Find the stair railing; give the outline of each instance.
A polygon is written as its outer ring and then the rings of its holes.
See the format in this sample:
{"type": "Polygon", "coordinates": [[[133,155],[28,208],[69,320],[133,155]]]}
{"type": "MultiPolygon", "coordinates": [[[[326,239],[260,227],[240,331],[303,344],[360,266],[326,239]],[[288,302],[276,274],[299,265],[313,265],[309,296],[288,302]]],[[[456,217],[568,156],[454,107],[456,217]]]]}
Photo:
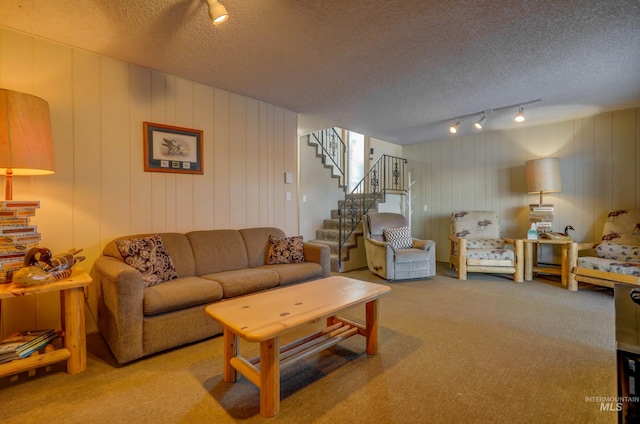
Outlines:
{"type": "Polygon", "coordinates": [[[316,141],[320,147],[321,145],[323,162],[327,166],[327,158],[331,163],[328,164],[333,167],[334,171],[333,172],[337,171],[339,179],[339,184],[341,187],[345,187],[346,175],[347,153],[347,146],[334,128],[330,128],[312,133],[310,134],[316,141]]]}
{"type": "Polygon", "coordinates": [[[344,200],[338,210],[339,224],[338,268],[342,271],[342,248],[346,242],[359,225],[363,216],[379,201],[384,203],[387,192],[396,192],[405,193],[409,187],[408,179],[405,166],[408,161],[403,158],[387,155],[382,155],[358,184],[350,193],[346,194],[344,200]]]}

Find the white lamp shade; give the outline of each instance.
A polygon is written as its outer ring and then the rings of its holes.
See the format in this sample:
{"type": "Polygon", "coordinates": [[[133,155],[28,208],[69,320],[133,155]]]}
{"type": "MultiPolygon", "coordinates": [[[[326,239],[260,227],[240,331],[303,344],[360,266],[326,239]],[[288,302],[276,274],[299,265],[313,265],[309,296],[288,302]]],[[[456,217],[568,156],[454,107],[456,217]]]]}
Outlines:
{"type": "Polygon", "coordinates": [[[7,170],[11,170],[14,175],[40,175],[51,174],[55,172],[54,155],[48,102],[36,96],[4,89],[0,89],[0,175],[7,175],[7,170]]]}
{"type": "Polygon", "coordinates": [[[559,158],[555,157],[530,160],[525,163],[526,183],[527,190],[530,194],[558,192],[562,190],[560,170],[559,158]]]}

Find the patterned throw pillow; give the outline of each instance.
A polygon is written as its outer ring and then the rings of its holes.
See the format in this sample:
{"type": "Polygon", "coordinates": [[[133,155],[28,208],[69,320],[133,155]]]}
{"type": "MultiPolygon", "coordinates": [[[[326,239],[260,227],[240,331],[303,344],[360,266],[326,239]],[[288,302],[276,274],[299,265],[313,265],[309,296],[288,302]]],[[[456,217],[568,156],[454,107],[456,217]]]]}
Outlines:
{"type": "Polygon", "coordinates": [[[149,237],[137,239],[124,239],[116,241],[116,245],[125,262],[142,273],[142,278],[144,287],[150,287],[161,283],[167,281],[178,278],[173,261],[166,251],[159,233],[149,237]]]}
{"type": "Polygon", "coordinates": [[[305,262],[303,248],[303,236],[298,236],[283,238],[269,235],[267,256],[266,265],[298,263],[305,262]]]}
{"type": "Polygon", "coordinates": [[[412,248],[412,239],[409,228],[408,226],[399,227],[387,229],[383,229],[383,233],[385,240],[391,244],[395,249],[407,249],[412,248]]]}

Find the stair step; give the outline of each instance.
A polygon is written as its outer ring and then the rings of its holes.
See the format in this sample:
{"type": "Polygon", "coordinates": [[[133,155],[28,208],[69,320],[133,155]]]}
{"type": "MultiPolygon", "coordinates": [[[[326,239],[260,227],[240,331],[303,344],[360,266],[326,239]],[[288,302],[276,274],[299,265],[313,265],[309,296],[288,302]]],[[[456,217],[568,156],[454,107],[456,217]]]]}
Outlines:
{"type": "MultiPolygon", "coordinates": [[[[337,217],[336,219],[324,219],[322,229],[329,229],[338,230],[340,227],[340,221],[337,217]]],[[[342,227],[343,229],[350,228],[350,222],[344,221],[342,223],[342,227]]],[[[359,222],[359,224],[360,228],[356,228],[355,232],[356,231],[360,231],[361,233],[361,227],[359,222]]]]}
{"type": "MultiPolygon", "coordinates": [[[[339,244],[337,241],[331,241],[318,239],[316,240],[312,240],[309,242],[314,243],[323,244],[329,246],[332,255],[336,255],[337,256],[339,244]]],[[[349,249],[356,246],[355,242],[347,241],[342,247],[342,259],[347,261],[349,254],[349,249]]]]}

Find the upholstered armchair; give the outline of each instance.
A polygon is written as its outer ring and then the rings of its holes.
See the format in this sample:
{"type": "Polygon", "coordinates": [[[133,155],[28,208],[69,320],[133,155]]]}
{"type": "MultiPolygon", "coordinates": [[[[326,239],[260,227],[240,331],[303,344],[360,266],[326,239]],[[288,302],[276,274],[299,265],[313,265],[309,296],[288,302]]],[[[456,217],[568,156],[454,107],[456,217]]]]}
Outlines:
{"type": "Polygon", "coordinates": [[[524,275],[524,262],[523,241],[518,239],[510,239],[501,237],[498,216],[495,211],[454,211],[451,216],[450,253],[450,268],[457,271],[458,279],[466,281],[468,272],[511,274],[515,282],[522,282],[524,275]]]}
{"type": "Polygon", "coordinates": [[[404,216],[396,213],[374,213],[363,216],[363,227],[368,268],[372,272],[387,280],[397,280],[430,277],[436,274],[436,246],[434,241],[412,238],[404,216]]]}
{"type": "Polygon", "coordinates": [[[574,255],[578,257],[577,262],[570,275],[569,288],[577,290],[579,282],[609,287],[613,288],[615,283],[622,283],[640,285],[640,210],[635,209],[631,210],[620,210],[609,212],[604,226],[602,238],[599,242],[589,243],[573,243],[574,255]]]}

